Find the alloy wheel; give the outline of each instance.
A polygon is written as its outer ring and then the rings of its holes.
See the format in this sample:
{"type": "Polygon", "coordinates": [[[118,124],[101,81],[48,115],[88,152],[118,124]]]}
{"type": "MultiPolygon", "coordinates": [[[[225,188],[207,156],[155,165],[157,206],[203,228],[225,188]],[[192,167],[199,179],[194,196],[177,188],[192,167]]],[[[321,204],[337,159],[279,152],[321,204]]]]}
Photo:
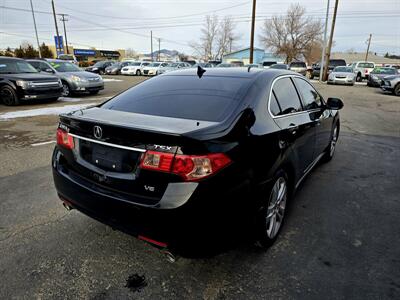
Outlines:
{"type": "Polygon", "coordinates": [[[63,87],[62,92],[62,96],[66,97],[70,95],[70,91],[69,87],[67,83],[63,83],[62,86],[63,84],[62,89],[63,87]]]}
{"type": "Polygon", "coordinates": [[[266,219],[265,217],[267,235],[270,239],[274,239],[277,235],[282,224],[285,212],[287,199],[287,191],[288,193],[287,183],[284,177],[279,177],[275,182],[271,191],[268,205],[266,219]]]}
{"type": "Polygon", "coordinates": [[[3,88],[0,93],[0,97],[5,105],[13,105],[15,101],[14,100],[14,96],[11,90],[7,89],[8,88],[3,88]]]}

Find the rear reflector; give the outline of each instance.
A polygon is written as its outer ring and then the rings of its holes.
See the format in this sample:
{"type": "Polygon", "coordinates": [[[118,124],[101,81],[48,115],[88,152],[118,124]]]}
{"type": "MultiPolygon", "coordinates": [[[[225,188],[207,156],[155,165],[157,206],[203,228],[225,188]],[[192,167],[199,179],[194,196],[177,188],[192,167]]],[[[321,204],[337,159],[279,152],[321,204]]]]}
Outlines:
{"type": "Polygon", "coordinates": [[[138,236],[139,239],[150,243],[160,247],[166,248],[168,245],[165,243],[157,241],[141,235],[138,236]]]}
{"type": "Polygon", "coordinates": [[[203,155],[183,155],[167,153],[152,151],[147,151],[142,160],[140,166],[143,169],[147,169],[171,173],[179,175],[186,181],[192,181],[199,180],[216,173],[217,172],[231,163],[231,160],[224,153],[218,153],[203,155]]]}
{"type": "Polygon", "coordinates": [[[69,133],[65,131],[60,128],[58,128],[57,131],[57,144],[64,147],[68,149],[74,149],[74,141],[72,136],[68,134],[69,133]]]}

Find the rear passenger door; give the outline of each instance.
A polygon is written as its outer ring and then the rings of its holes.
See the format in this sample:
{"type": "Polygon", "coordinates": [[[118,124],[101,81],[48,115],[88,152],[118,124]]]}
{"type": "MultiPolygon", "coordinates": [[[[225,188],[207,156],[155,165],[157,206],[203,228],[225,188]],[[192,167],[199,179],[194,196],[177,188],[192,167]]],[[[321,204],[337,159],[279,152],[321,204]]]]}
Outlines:
{"type": "Polygon", "coordinates": [[[315,126],[313,121],[308,113],[304,111],[299,95],[296,89],[291,76],[285,76],[275,81],[272,87],[272,91],[270,101],[270,106],[269,108],[274,120],[282,130],[281,141],[284,145],[291,147],[293,151],[295,161],[298,167],[298,178],[301,177],[313,160],[315,143],[315,126]]]}
{"type": "Polygon", "coordinates": [[[332,118],[330,118],[330,110],[323,109],[323,100],[319,93],[315,89],[311,84],[304,79],[297,76],[294,80],[298,91],[301,97],[304,109],[308,112],[311,120],[315,123],[316,133],[316,144],[315,148],[314,159],[318,157],[326,148],[330,142],[330,138],[332,126],[332,118]]]}

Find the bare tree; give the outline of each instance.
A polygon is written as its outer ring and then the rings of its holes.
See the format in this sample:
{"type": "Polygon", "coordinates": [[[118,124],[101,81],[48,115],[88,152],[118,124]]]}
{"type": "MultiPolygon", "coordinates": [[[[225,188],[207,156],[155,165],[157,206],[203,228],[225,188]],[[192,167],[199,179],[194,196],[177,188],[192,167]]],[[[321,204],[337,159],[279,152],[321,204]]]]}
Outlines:
{"type": "Polygon", "coordinates": [[[231,52],[234,41],[237,39],[236,35],[234,34],[235,26],[233,22],[231,17],[227,16],[220,22],[217,43],[218,49],[216,55],[217,58],[222,58],[223,55],[227,53],[231,52]]]}
{"type": "Polygon", "coordinates": [[[275,16],[270,19],[265,20],[260,38],[267,48],[271,49],[275,54],[286,56],[286,61],[289,62],[304,55],[309,50],[313,43],[321,40],[322,28],[322,23],[318,20],[305,16],[306,9],[298,4],[292,4],[288,10],[286,16],[275,16]]]}
{"type": "Polygon", "coordinates": [[[234,34],[235,27],[231,18],[227,17],[220,21],[216,15],[211,16],[206,16],[205,24],[201,30],[201,36],[199,42],[191,42],[190,45],[196,54],[206,60],[210,60],[220,58],[231,49],[232,45],[237,38],[234,34]]]}

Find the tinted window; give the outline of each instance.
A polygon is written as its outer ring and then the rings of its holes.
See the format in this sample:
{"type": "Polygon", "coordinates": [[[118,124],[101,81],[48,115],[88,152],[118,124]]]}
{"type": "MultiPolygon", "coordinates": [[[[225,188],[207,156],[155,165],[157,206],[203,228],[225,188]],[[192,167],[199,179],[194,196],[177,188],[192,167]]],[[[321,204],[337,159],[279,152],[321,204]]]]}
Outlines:
{"type": "Polygon", "coordinates": [[[303,110],[296,90],[293,83],[289,77],[285,77],[276,81],[273,87],[273,91],[281,108],[281,115],[297,112],[303,110]]]}
{"type": "Polygon", "coordinates": [[[102,108],[144,114],[187,119],[210,121],[220,121],[227,117],[236,107],[239,102],[237,95],[242,86],[248,84],[248,79],[244,78],[220,77],[203,77],[200,79],[196,76],[163,76],[150,80],[146,81],[124,92],[102,105],[102,108]]]}
{"type": "Polygon", "coordinates": [[[275,115],[280,115],[281,111],[281,110],[275,96],[274,92],[271,93],[270,105],[270,109],[272,114],[275,115]]]}
{"type": "Polygon", "coordinates": [[[348,67],[338,66],[340,67],[335,67],[333,71],[336,72],[342,72],[349,73],[353,73],[354,71],[352,67],[348,67]]]}
{"type": "Polygon", "coordinates": [[[40,63],[35,61],[28,61],[30,65],[31,64],[36,70],[40,70],[40,63]]]}
{"type": "Polygon", "coordinates": [[[346,64],[345,60],[330,60],[329,63],[330,66],[346,66],[346,64]]]}
{"type": "Polygon", "coordinates": [[[360,63],[359,62],[358,67],[363,68],[374,68],[374,64],[372,63],[360,63]]]}
{"type": "Polygon", "coordinates": [[[302,79],[298,78],[294,78],[295,83],[300,94],[302,98],[305,110],[315,109],[320,107],[321,105],[321,99],[318,93],[317,92],[309,83],[302,79]]]}

